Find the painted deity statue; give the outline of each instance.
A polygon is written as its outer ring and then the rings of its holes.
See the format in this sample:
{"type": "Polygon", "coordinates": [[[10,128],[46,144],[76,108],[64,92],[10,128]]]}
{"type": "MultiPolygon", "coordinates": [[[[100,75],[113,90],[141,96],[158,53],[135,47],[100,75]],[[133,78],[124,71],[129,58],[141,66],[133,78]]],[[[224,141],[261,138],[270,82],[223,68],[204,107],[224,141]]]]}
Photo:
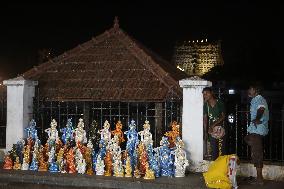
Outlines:
{"type": "Polygon", "coordinates": [[[105,155],[106,155],[106,151],[111,140],[111,133],[109,129],[110,127],[109,121],[108,123],[107,119],[104,123],[103,129],[97,132],[101,135],[101,138],[99,144],[99,153],[102,159],[104,159],[105,155]]]}
{"type": "Polygon", "coordinates": [[[176,144],[176,149],[174,151],[175,159],[174,163],[175,169],[175,177],[183,177],[185,176],[185,172],[186,168],[189,164],[186,155],[186,153],[184,149],[184,144],[180,137],[177,137],[176,144]]]}
{"type": "Polygon", "coordinates": [[[77,166],[77,169],[76,169],[79,174],[85,174],[86,170],[86,163],[84,158],[81,159],[80,158],[77,166]]]}
{"type": "Polygon", "coordinates": [[[173,176],[173,162],[170,149],[169,146],[168,137],[162,137],[162,141],[161,139],[160,144],[161,145],[159,149],[160,154],[160,162],[161,176],[166,176],[170,177],[173,176]]]}
{"type": "Polygon", "coordinates": [[[64,153],[64,148],[60,148],[60,149],[57,155],[57,159],[56,162],[59,168],[59,172],[64,173],[66,172],[64,164],[64,157],[63,159],[64,153]]]}
{"type": "Polygon", "coordinates": [[[119,140],[119,144],[117,145],[119,145],[126,140],[124,138],[124,133],[122,131],[122,125],[121,121],[118,121],[116,125],[116,129],[112,131],[111,132],[111,133],[114,137],[115,135],[118,136],[119,140]]]}
{"type": "Polygon", "coordinates": [[[29,137],[33,139],[34,140],[36,140],[38,137],[36,127],[36,123],[34,119],[33,118],[30,122],[28,127],[24,129],[27,133],[27,138],[29,138],[29,137]]]}
{"type": "Polygon", "coordinates": [[[150,131],[150,126],[149,121],[146,120],[144,125],[143,126],[143,130],[137,133],[140,135],[141,139],[141,141],[145,146],[146,148],[149,144],[153,145],[152,135],[150,131]]]}
{"type": "Polygon", "coordinates": [[[180,126],[178,125],[176,121],[173,121],[171,125],[172,129],[172,130],[165,133],[165,136],[167,136],[170,144],[169,145],[170,149],[171,148],[175,147],[176,138],[179,137],[180,137],[180,129],[179,131],[180,126]]]}
{"type": "Polygon", "coordinates": [[[95,152],[93,148],[92,140],[90,139],[89,138],[87,145],[87,147],[85,153],[86,166],[86,172],[88,175],[92,175],[94,171],[94,168],[93,167],[95,166],[94,162],[95,164],[95,158],[96,160],[95,156],[96,156],[95,152]],[[94,166],[93,165],[94,163],[94,166]]]}
{"type": "Polygon", "coordinates": [[[70,148],[66,156],[67,160],[67,169],[68,173],[76,173],[76,167],[74,161],[75,160],[74,156],[74,152],[73,148],[70,148]]]}
{"type": "Polygon", "coordinates": [[[75,130],[75,140],[76,144],[80,143],[83,144],[87,143],[86,131],[84,129],[84,123],[82,117],[81,119],[80,117],[79,122],[76,129],[75,130]]]}
{"type": "Polygon", "coordinates": [[[55,156],[55,149],[53,146],[50,151],[48,153],[48,162],[49,164],[54,160],[55,156]]]}
{"type": "Polygon", "coordinates": [[[126,160],[125,169],[125,177],[132,177],[132,169],[131,165],[130,156],[127,156],[126,160]]]}
{"type": "Polygon", "coordinates": [[[27,144],[24,148],[24,153],[23,151],[24,156],[21,170],[27,170],[29,169],[30,157],[30,146],[28,145],[27,144]]]}
{"type": "Polygon", "coordinates": [[[138,165],[139,171],[141,175],[145,175],[146,171],[146,164],[148,163],[148,159],[146,150],[144,145],[141,141],[140,144],[138,146],[138,155],[139,159],[138,157],[139,162],[138,165]]]}
{"type": "Polygon", "coordinates": [[[21,169],[21,165],[19,157],[17,156],[13,166],[14,171],[15,170],[20,170],[21,169]]]}
{"type": "Polygon", "coordinates": [[[37,171],[39,167],[38,166],[38,149],[36,148],[34,148],[32,160],[31,165],[30,164],[29,170],[36,171],[37,171]]]}
{"type": "Polygon", "coordinates": [[[48,139],[47,141],[49,146],[49,150],[52,148],[50,147],[55,147],[57,141],[59,140],[57,128],[55,127],[57,127],[57,123],[55,119],[52,119],[50,126],[51,126],[50,128],[46,129],[45,130],[45,131],[48,135],[48,139]]]}
{"type": "Polygon", "coordinates": [[[105,157],[104,160],[105,167],[105,171],[104,175],[107,176],[111,176],[112,174],[112,156],[110,151],[108,149],[105,157]]]}
{"type": "Polygon", "coordinates": [[[158,155],[153,148],[153,147],[150,143],[146,149],[148,158],[149,168],[150,169],[153,171],[154,171],[155,177],[159,177],[160,175],[159,159],[154,156],[157,156],[158,155]]]}
{"type": "Polygon", "coordinates": [[[107,150],[111,150],[110,151],[113,156],[117,156],[116,155],[121,153],[121,149],[119,145],[119,139],[117,135],[114,135],[114,136],[109,142],[107,146],[107,150]]]}
{"type": "Polygon", "coordinates": [[[35,143],[33,139],[30,137],[28,138],[27,139],[27,144],[25,145],[29,146],[30,151],[32,151],[34,146],[34,142],[35,143]]]}
{"type": "Polygon", "coordinates": [[[102,128],[99,132],[98,130],[99,134],[101,134],[101,141],[102,139],[104,143],[107,144],[108,144],[108,143],[111,139],[111,133],[109,129],[110,129],[110,125],[108,121],[106,120],[104,123],[103,128],[103,130],[102,128]]]}
{"type": "MultiPolygon", "coordinates": [[[[159,151],[160,147],[155,147],[157,148],[153,148],[153,157],[151,158],[154,158],[153,162],[156,163],[153,167],[152,165],[152,169],[154,170],[156,178],[157,177],[161,176],[160,175],[160,157],[158,156],[160,156],[159,152],[160,153],[159,151]]],[[[150,167],[151,165],[151,159],[149,161],[150,163],[150,167]]]]}
{"type": "Polygon", "coordinates": [[[101,158],[100,154],[98,154],[96,163],[95,172],[96,170],[96,175],[104,175],[104,169],[105,165],[104,164],[104,160],[101,158]]]}
{"type": "Polygon", "coordinates": [[[114,176],[117,177],[124,177],[124,170],[121,159],[120,160],[121,156],[121,153],[120,155],[120,159],[119,156],[114,161],[113,166],[114,176]]]}
{"type": "Polygon", "coordinates": [[[92,168],[94,173],[96,173],[97,158],[98,158],[99,153],[97,152],[93,149],[92,152],[91,156],[92,154],[92,168]]]}
{"type": "Polygon", "coordinates": [[[13,144],[12,149],[9,151],[7,152],[9,153],[11,158],[12,158],[12,161],[15,161],[16,157],[18,156],[17,151],[17,145],[15,144],[13,144]]]}
{"type": "Polygon", "coordinates": [[[134,171],[134,177],[136,178],[140,178],[141,177],[139,169],[138,170],[138,165],[136,165],[134,171]]]}
{"type": "Polygon", "coordinates": [[[65,128],[60,129],[61,134],[62,132],[62,136],[61,138],[64,144],[67,144],[69,141],[69,143],[74,140],[74,139],[73,135],[74,131],[72,124],[72,120],[71,118],[67,120],[67,123],[65,128]]]}
{"type": "Polygon", "coordinates": [[[56,162],[55,161],[55,149],[53,146],[48,154],[49,158],[48,160],[49,166],[49,172],[53,173],[58,172],[59,172],[59,168],[56,162]]]}
{"type": "Polygon", "coordinates": [[[44,151],[42,146],[39,150],[39,159],[38,157],[39,161],[39,167],[38,171],[47,171],[48,169],[48,165],[46,161],[45,162],[45,158],[43,152],[44,151]]]}
{"type": "Polygon", "coordinates": [[[84,174],[86,171],[86,163],[82,153],[81,152],[79,148],[78,148],[74,151],[76,152],[75,154],[76,166],[77,164],[76,169],[79,174],[84,174]]]}
{"type": "Polygon", "coordinates": [[[88,148],[92,151],[93,150],[93,146],[92,141],[93,140],[89,139],[87,144],[87,148],[88,148]]]}
{"type": "Polygon", "coordinates": [[[34,146],[33,147],[35,152],[38,153],[39,150],[41,146],[41,141],[38,139],[36,139],[34,143],[34,146]]]}
{"type": "Polygon", "coordinates": [[[154,171],[150,168],[149,163],[146,163],[146,172],[144,177],[142,178],[147,179],[149,179],[147,180],[152,179],[150,180],[155,179],[154,171]]]}
{"type": "Polygon", "coordinates": [[[103,139],[101,139],[99,144],[99,148],[98,155],[99,153],[102,159],[105,157],[106,153],[107,146],[108,144],[107,145],[103,139]]]}
{"type": "Polygon", "coordinates": [[[114,176],[118,177],[122,177],[124,176],[124,172],[122,164],[122,153],[121,149],[119,145],[119,139],[117,135],[113,135],[115,136],[111,139],[111,144],[109,145],[109,149],[111,153],[113,162],[113,166],[114,176]]]}
{"type": "Polygon", "coordinates": [[[19,140],[16,145],[16,153],[19,158],[21,164],[23,161],[23,154],[24,156],[23,151],[24,153],[25,140],[23,139],[21,140],[19,140]]]}
{"type": "Polygon", "coordinates": [[[129,125],[129,130],[125,132],[127,139],[126,150],[128,154],[126,155],[130,157],[130,158],[132,170],[134,170],[134,169],[137,164],[137,154],[136,152],[137,146],[139,143],[138,134],[136,130],[136,125],[134,120],[133,119],[129,125]]]}
{"type": "Polygon", "coordinates": [[[86,150],[84,155],[86,163],[86,172],[88,175],[92,175],[93,174],[92,161],[92,153],[93,149],[89,147],[86,149],[86,150]]]}
{"type": "Polygon", "coordinates": [[[12,169],[13,167],[13,162],[11,156],[10,158],[10,154],[6,154],[4,160],[3,170],[4,169],[12,169]]]}

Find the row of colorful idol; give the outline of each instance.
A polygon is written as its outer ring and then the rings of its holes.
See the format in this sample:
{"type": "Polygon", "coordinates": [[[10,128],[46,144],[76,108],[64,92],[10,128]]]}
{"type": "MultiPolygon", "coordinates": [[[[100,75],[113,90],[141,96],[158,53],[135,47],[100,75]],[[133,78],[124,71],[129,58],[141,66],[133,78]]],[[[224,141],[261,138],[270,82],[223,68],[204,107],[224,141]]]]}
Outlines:
{"type": "Polygon", "coordinates": [[[150,179],[154,179],[161,176],[176,177],[184,177],[186,168],[188,166],[188,162],[184,148],[184,144],[180,136],[179,126],[176,121],[172,122],[170,131],[166,132],[162,138],[159,147],[153,148],[153,142],[149,121],[145,121],[142,131],[137,132],[135,122],[133,119],[128,126],[128,131],[122,132],[122,125],[120,121],[117,122],[115,130],[111,131],[109,122],[105,121],[102,129],[99,129],[95,120],[89,128],[88,137],[84,127],[83,119],[79,119],[77,127],[73,128],[71,119],[68,120],[65,128],[59,129],[62,133],[61,140],[58,134],[57,123],[53,118],[49,128],[45,130],[48,136],[47,142],[43,145],[37,136],[36,123],[33,119],[25,130],[27,134],[27,138],[17,142],[9,152],[5,156],[3,169],[43,171],[67,173],[94,174],[98,175],[122,177],[130,177],[150,179]],[[125,151],[121,149],[121,144],[125,141],[124,134],[127,138],[125,151]]]}

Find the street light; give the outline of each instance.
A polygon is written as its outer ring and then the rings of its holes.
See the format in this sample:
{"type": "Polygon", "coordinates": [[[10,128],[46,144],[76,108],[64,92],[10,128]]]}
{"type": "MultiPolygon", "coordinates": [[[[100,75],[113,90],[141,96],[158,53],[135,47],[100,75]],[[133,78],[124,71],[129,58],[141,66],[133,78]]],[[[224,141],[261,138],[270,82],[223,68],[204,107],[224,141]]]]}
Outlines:
{"type": "Polygon", "coordinates": [[[235,94],[235,90],[233,89],[229,89],[228,93],[229,91],[229,94],[235,94]]]}

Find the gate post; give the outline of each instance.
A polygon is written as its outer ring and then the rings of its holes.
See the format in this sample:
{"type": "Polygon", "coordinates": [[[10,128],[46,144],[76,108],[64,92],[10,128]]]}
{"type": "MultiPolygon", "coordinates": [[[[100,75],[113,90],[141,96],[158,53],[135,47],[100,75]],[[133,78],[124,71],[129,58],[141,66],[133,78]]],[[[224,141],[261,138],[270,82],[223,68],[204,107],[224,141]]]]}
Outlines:
{"type": "Polygon", "coordinates": [[[6,139],[6,151],[11,150],[13,144],[20,140],[24,138],[25,136],[24,128],[27,127],[29,122],[32,117],[33,105],[33,98],[35,95],[35,86],[39,83],[36,81],[25,80],[22,76],[19,77],[3,81],[3,84],[7,86],[7,116],[6,139]]]}
{"type": "Polygon", "coordinates": [[[183,101],[182,124],[182,136],[185,146],[188,158],[190,162],[189,170],[196,172],[202,172],[207,168],[203,166],[208,166],[208,162],[203,160],[204,154],[203,143],[203,98],[202,91],[204,87],[212,86],[212,82],[204,80],[196,76],[190,78],[184,79],[179,81],[179,85],[183,88],[183,101]]]}

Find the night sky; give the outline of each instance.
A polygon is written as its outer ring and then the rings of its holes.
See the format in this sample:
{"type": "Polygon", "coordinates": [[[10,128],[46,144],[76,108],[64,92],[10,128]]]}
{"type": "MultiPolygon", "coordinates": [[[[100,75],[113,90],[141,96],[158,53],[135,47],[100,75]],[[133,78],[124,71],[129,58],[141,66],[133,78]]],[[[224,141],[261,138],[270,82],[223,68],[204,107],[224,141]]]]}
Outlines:
{"type": "Polygon", "coordinates": [[[204,39],[213,40],[222,40],[222,52],[227,72],[232,72],[229,76],[237,78],[243,77],[271,78],[275,80],[283,78],[284,73],[283,42],[283,33],[280,28],[283,23],[283,15],[280,5],[241,3],[218,4],[194,3],[183,4],[173,1],[166,3],[162,1],[150,2],[142,1],[132,2],[127,3],[73,3],[69,2],[61,3],[13,4],[1,5],[0,12],[1,33],[0,38],[0,77],[4,79],[14,77],[37,65],[37,51],[44,48],[51,49],[54,57],[86,41],[112,27],[114,16],[119,16],[120,27],[130,35],[169,61],[171,61],[175,41],[204,39]]]}

